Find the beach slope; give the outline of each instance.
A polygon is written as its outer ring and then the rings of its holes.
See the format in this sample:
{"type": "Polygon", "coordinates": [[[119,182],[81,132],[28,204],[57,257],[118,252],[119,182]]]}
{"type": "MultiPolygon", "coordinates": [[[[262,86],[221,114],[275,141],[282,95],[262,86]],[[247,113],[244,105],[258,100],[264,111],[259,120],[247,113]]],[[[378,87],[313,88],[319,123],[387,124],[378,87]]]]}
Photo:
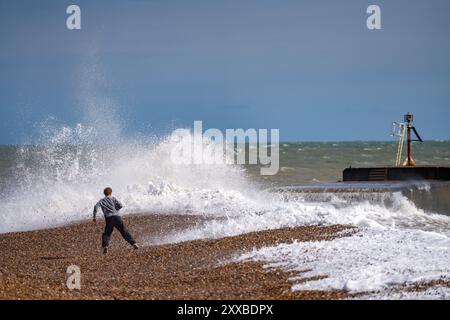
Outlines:
{"type": "Polygon", "coordinates": [[[149,215],[128,216],[123,219],[139,242],[147,244],[138,250],[134,250],[122,239],[116,230],[112,235],[110,253],[102,255],[100,248],[100,240],[104,221],[82,223],[51,229],[23,232],[0,234],[0,299],[328,299],[349,297],[345,292],[317,292],[311,291],[291,292],[290,274],[282,271],[264,269],[261,264],[252,262],[236,263],[229,263],[230,259],[243,252],[265,246],[296,241],[330,240],[342,235],[342,230],[354,231],[351,226],[311,226],[256,232],[237,236],[211,240],[199,240],[173,244],[153,245],[154,241],[168,233],[179,232],[202,222],[205,218],[198,216],[166,215],[147,214],[149,215]],[[67,277],[66,270],[71,265],[78,265],[81,271],[81,290],[69,290],[66,285],[67,277]]]}

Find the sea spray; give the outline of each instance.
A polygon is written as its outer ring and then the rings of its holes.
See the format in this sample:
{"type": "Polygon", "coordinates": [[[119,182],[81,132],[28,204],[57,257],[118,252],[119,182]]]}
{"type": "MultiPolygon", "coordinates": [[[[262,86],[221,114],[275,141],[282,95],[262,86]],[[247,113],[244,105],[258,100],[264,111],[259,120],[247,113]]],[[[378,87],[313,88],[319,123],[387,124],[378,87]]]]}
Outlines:
{"type": "MultiPolygon", "coordinates": [[[[115,194],[126,204],[123,213],[169,213],[206,215],[212,219],[198,228],[166,237],[160,242],[168,242],[227,236],[264,229],[287,227],[308,224],[353,224],[363,226],[391,226],[448,231],[450,226],[449,217],[427,213],[418,208],[399,192],[352,194],[319,193],[314,196],[306,193],[273,192],[254,182],[242,167],[234,164],[220,163],[196,165],[171,162],[171,153],[178,143],[168,138],[156,138],[149,140],[121,139],[113,144],[99,144],[96,140],[98,133],[97,128],[80,124],[73,126],[59,126],[46,122],[43,126],[39,145],[18,147],[13,174],[7,183],[8,189],[2,191],[3,210],[0,214],[1,221],[0,232],[6,232],[51,227],[89,218],[94,204],[105,186],[112,186],[115,194]]],[[[215,147],[205,140],[205,149],[215,147]]]]}
{"type": "Polygon", "coordinates": [[[45,127],[39,145],[22,146],[18,148],[12,178],[6,183],[8,190],[3,190],[2,195],[3,209],[0,215],[2,220],[0,232],[6,232],[49,227],[84,219],[89,216],[96,199],[101,196],[101,190],[107,185],[112,186],[116,195],[122,198],[126,207],[123,213],[138,212],[176,212],[201,209],[205,205],[218,193],[239,190],[247,187],[242,167],[224,164],[212,165],[174,164],[170,159],[170,153],[177,144],[169,139],[156,139],[149,141],[121,140],[119,144],[99,144],[93,143],[98,133],[95,128],[79,124],[73,127],[63,126],[57,129],[45,127]]]}

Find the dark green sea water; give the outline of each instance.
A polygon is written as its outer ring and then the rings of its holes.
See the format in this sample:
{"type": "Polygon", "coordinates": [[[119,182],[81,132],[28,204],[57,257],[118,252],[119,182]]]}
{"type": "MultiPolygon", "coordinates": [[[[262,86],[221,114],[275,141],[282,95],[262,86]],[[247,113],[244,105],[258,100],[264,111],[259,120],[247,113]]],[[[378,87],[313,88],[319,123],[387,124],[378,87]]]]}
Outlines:
{"type": "MultiPolygon", "coordinates": [[[[342,179],[342,170],[347,167],[384,166],[394,166],[397,149],[397,143],[393,141],[391,142],[312,142],[284,143],[280,144],[280,170],[278,174],[274,176],[262,177],[261,178],[272,183],[280,185],[315,182],[319,181],[324,182],[337,181],[342,179]]],[[[419,165],[450,164],[450,141],[427,141],[423,143],[413,143],[413,157],[419,165]]],[[[406,145],[403,149],[403,161],[406,156],[406,145]]],[[[255,175],[258,171],[253,168],[248,169],[255,175]]]]}

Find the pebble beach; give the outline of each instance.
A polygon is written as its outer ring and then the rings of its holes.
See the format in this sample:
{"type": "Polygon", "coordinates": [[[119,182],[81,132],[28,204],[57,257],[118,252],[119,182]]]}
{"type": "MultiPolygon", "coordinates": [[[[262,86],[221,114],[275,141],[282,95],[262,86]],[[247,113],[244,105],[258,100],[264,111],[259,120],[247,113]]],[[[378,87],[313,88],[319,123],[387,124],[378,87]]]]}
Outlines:
{"type": "Polygon", "coordinates": [[[332,240],[346,230],[351,233],[353,228],[349,226],[309,226],[256,232],[218,239],[189,241],[180,243],[160,245],[152,245],[150,239],[155,239],[168,232],[181,231],[187,227],[201,223],[205,219],[199,216],[165,215],[151,215],[128,216],[123,219],[130,230],[143,245],[139,250],[134,250],[122,239],[117,231],[113,233],[110,250],[105,256],[100,250],[100,239],[103,228],[103,221],[78,223],[67,226],[42,230],[0,234],[0,299],[337,299],[350,297],[345,291],[308,291],[292,292],[289,272],[265,269],[261,263],[251,262],[229,262],[233,257],[240,253],[264,246],[296,241],[332,240]],[[69,290],[66,285],[67,277],[66,270],[69,265],[76,265],[80,267],[81,275],[81,290],[69,290]]]}

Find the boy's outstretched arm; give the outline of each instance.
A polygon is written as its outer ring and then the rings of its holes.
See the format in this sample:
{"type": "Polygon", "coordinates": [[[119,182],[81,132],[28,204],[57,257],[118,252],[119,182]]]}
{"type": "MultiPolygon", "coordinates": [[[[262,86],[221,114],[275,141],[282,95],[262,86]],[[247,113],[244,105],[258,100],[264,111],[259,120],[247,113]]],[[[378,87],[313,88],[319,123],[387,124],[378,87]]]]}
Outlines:
{"type": "Polygon", "coordinates": [[[96,222],[96,216],[98,209],[100,206],[100,200],[99,203],[98,201],[94,207],[93,212],[93,222],[96,222]]]}

